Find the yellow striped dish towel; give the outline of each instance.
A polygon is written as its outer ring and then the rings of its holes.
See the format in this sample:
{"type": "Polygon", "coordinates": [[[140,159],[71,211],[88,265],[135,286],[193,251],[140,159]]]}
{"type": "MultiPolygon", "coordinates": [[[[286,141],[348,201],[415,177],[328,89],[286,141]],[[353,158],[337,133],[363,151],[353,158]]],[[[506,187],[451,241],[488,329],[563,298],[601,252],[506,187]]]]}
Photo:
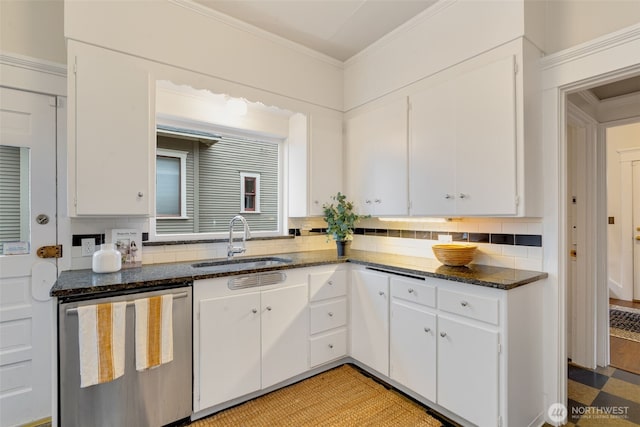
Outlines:
{"type": "Polygon", "coordinates": [[[84,306],[78,307],[79,329],[80,369],[81,377],[81,388],[112,381],[124,374],[126,302],[118,302],[84,306]]]}
{"type": "Polygon", "coordinates": [[[135,300],[135,306],[136,322],[135,329],[136,369],[139,371],[155,367],[173,360],[173,329],[172,310],[173,296],[170,294],[159,296],[135,300]]]}

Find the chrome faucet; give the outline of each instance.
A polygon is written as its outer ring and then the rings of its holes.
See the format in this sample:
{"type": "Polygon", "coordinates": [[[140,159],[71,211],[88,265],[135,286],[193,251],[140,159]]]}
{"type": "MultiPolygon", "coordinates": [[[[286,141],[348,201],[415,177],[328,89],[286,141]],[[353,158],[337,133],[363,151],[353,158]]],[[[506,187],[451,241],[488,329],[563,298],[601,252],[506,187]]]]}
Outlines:
{"type": "Polygon", "coordinates": [[[235,215],[231,220],[229,224],[229,239],[227,255],[228,259],[232,258],[234,254],[243,253],[246,251],[245,244],[246,240],[251,238],[249,225],[244,217],[240,215],[235,215]],[[237,247],[233,245],[233,230],[234,224],[237,219],[242,222],[244,229],[243,239],[242,242],[242,246],[237,246],[237,247]]]}

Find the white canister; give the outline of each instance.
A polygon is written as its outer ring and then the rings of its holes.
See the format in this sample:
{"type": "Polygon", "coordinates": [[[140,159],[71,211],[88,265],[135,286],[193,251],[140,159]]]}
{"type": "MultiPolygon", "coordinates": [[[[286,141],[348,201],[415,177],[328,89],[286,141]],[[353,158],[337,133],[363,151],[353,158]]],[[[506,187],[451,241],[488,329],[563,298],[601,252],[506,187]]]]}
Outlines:
{"type": "Polygon", "coordinates": [[[122,253],[116,249],[115,244],[111,243],[101,244],[101,249],[93,254],[92,263],[92,268],[95,273],[105,273],[116,272],[121,269],[122,261],[122,253]]]}

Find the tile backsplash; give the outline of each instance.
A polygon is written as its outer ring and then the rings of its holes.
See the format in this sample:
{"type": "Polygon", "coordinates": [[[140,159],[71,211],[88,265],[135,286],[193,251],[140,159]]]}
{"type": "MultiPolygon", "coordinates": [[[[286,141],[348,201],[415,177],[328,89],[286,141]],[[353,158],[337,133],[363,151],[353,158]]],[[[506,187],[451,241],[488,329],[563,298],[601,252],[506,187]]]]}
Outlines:
{"type": "MultiPolygon", "coordinates": [[[[470,242],[478,245],[475,263],[536,271],[542,270],[543,237],[541,220],[537,218],[503,218],[464,218],[442,223],[407,221],[387,221],[371,218],[359,223],[351,247],[355,249],[429,258],[434,258],[431,246],[438,242],[439,236],[446,236],[455,242],[470,242]]],[[[334,241],[328,241],[324,232],[325,223],[322,218],[290,218],[289,223],[289,236],[270,239],[254,239],[246,242],[246,256],[329,249],[335,249],[334,241]]],[[[211,241],[158,243],[143,244],[143,264],[192,261],[226,257],[227,242],[223,239],[216,239],[211,241]]],[[[107,228],[137,228],[146,233],[147,222],[143,220],[71,220],[72,235],[71,269],[91,268],[91,257],[81,257],[80,238],[92,236],[98,240],[107,228]]]]}

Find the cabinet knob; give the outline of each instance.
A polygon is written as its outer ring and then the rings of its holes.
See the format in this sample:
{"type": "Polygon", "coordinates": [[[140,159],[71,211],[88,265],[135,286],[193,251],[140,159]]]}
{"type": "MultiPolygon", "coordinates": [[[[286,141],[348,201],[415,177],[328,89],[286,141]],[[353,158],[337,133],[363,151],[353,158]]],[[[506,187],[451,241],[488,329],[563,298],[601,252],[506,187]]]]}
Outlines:
{"type": "Polygon", "coordinates": [[[424,330],[424,332],[428,333],[432,330],[428,327],[425,327],[424,330]]]}
{"type": "Polygon", "coordinates": [[[372,203],[371,200],[367,200],[369,199],[365,200],[366,205],[367,204],[371,204],[372,203]]]}
{"type": "Polygon", "coordinates": [[[314,204],[318,205],[319,203],[319,201],[318,200],[314,200],[314,204]]]}
{"type": "Polygon", "coordinates": [[[453,197],[453,196],[449,194],[445,194],[444,197],[446,199],[452,199],[453,197]]]}
{"type": "Polygon", "coordinates": [[[272,307],[271,306],[267,306],[266,309],[267,311],[271,311],[272,309],[272,307]]]}
{"type": "Polygon", "coordinates": [[[330,280],[326,283],[331,286],[333,285],[333,281],[331,280],[330,280]]]}
{"type": "Polygon", "coordinates": [[[331,317],[333,317],[333,312],[328,312],[328,316],[331,317]]]}
{"type": "Polygon", "coordinates": [[[446,332],[440,332],[440,336],[444,338],[445,337],[447,336],[446,332]]]}
{"type": "Polygon", "coordinates": [[[374,203],[380,204],[382,202],[381,199],[376,199],[375,198],[374,203]]]}
{"type": "Polygon", "coordinates": [[[469,304],[467,301],[461,301],[461,305],[462,307],[466,307],[470,305],[469,304]]]}
{"type": "Polygon", "coordinates": [[[137,197],[142,198],[144,195],[144,193],[142,192],[138,192],[137,195],[137,197]]]}
{"type": "Polygon", "coordinates": [[[333,349],[334,345],[332,344],[328,344],[328,347],[331,349],[333,349]]]}
{"type": "Polygon", "coordinates": [[[413,288],[409,288],[408,290],[408,294],[409,292],[410,294],[415,292],[413,288]]]}
{"type": "Polygon", "coordinates": [[[460,199],[464,199],[468,197],[469,196],[463,193],[460,193],[459,196],[460,199]]]}
{"type": "Polygon", "coordinates": [[[382,296],[386,295],[385,294],[385,292],[383,291],[379,291],[379,295],[382,296]]]}
{"type": "Polygon", "coordinates": [[[252,311],[252,313],[256,314],[257,313],[257,309],[254,308],[250,311],[252,311]]]}

